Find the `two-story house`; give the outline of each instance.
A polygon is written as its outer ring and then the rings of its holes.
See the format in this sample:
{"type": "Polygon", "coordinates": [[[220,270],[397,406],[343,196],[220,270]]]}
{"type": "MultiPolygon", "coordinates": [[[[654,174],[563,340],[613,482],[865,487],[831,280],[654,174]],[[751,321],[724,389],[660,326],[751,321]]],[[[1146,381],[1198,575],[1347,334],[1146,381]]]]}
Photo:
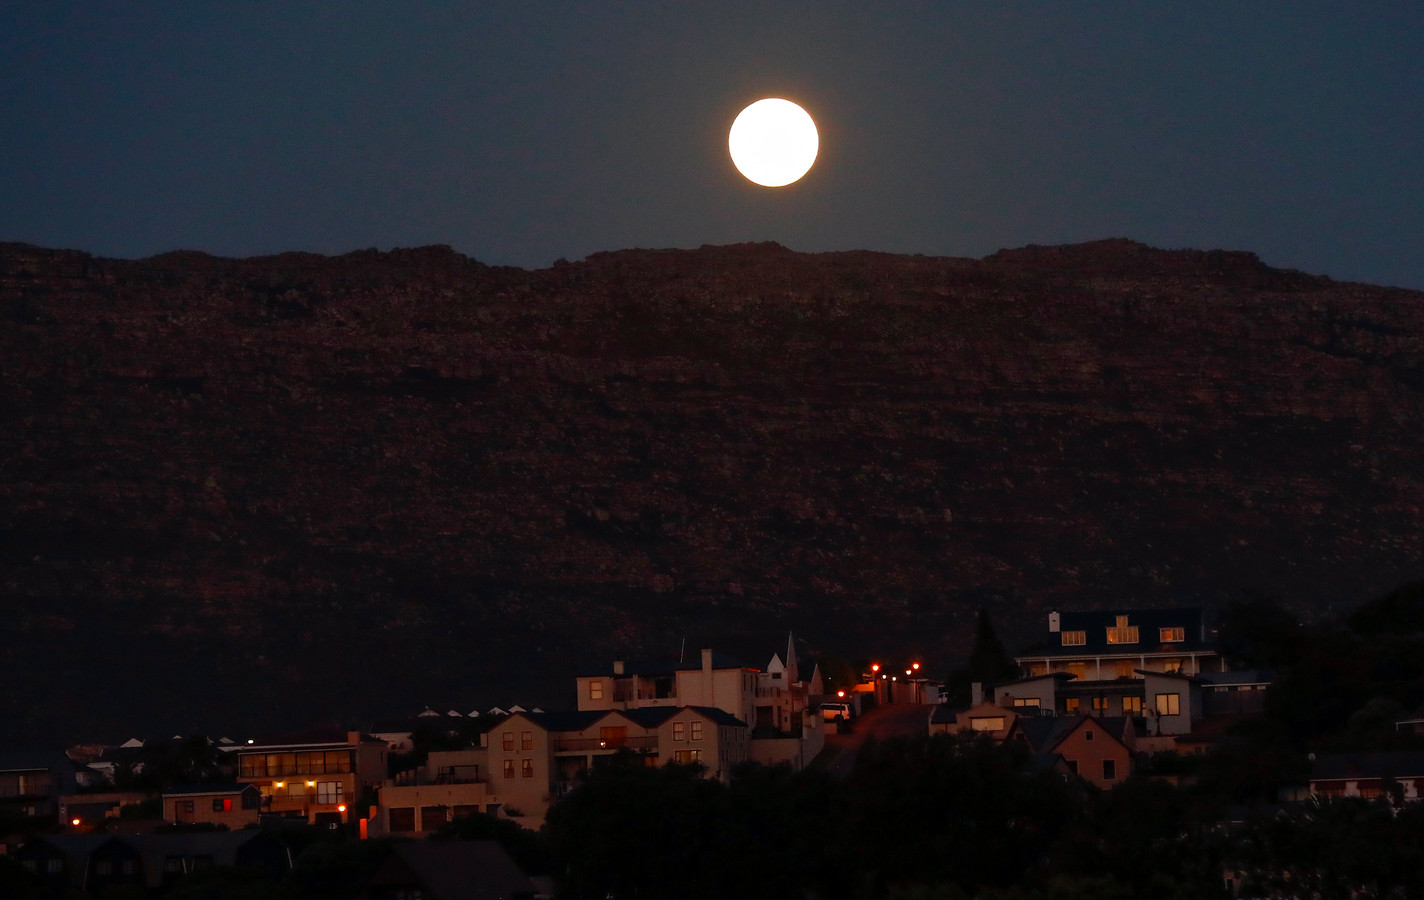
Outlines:
{"type": "Polygon", "coordinates": [[[64,794],[73,793],[75,786],[74,767],[65,755],[54,753],[7,752],[0,755],[0,824],[13,825],[35,820],[50,824],[57,823],[60,797],[64,794]]]}
{"type": "Polygon", "coordinates": [[[305,820],[310,823],[338,824],[356,821],[357,804],[368,789],[373,790],[383,782],[387,773],[387,743],[376,738],[332,728],[321,728],[237,747],[233,752],[237,757],[237,778],[240,783],[256,785],[261,791],[261,813],[305,820]]]}
{"type": "Polygon", "coordinates": [[[1155,734],[1179,734],[1189,730],[1193,711],[1183,679],[1199,679],[1196,684],[1227,669],[1213,636],[1208,632],[1202,609],[1180,609],[1050,613],[1045,645],[1016,657],[1025,679],[995,688],[995,702],[1018,708],[1036,708],[1051,715],[1123,716],[1152,721],[1148,730],[1155,734]]]}

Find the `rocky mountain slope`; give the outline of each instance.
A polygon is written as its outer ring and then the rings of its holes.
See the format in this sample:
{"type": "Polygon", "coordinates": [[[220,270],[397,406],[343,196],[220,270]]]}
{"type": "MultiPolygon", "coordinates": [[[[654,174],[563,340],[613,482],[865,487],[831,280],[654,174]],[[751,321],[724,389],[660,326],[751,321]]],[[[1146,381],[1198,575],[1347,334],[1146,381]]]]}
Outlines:
{"type": "Polygon", "coordinates": [[[486,266],[443,248],[230,260],[183,252],[130,262],[15,244],[0,245],[0,475],[1,717],[21,736],[203,727],[227,731],[357,713],[500,701],[567,705],[573,672],[623,654],[665,653],[712,642],[761,665],[792,627],[813,652],[922,654],[942,669],[963,653],[977,607],[988,603],[1011,644],[1037,634],[1046,608],[1219,601],[1243,589],[1269,594],[1305,612],[1370,596],[1419,573],[1424,483],[1424,295],[1273,270],[1248,253],[1156,250],[1123,240],[1004,251],[979,261],[863,253],[798,254],[772,244],[613,252],[535,272],[486,266]]]}

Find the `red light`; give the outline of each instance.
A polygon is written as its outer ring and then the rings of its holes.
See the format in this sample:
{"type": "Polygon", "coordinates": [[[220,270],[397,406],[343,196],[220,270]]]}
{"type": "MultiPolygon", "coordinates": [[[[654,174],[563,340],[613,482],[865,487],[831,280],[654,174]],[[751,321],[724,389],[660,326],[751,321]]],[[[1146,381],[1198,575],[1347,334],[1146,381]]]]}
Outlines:
{"type": "Polygon", "coordinates": [[[81,818],[75,818],[71,820],[71,824],[75,827],[81,826],[81,818]]]}
{"type": "Polygon", "coordinates": [[[342,813],[346,812],[346,807],[344,804],[338,806],[338,811],[342,813]]]}

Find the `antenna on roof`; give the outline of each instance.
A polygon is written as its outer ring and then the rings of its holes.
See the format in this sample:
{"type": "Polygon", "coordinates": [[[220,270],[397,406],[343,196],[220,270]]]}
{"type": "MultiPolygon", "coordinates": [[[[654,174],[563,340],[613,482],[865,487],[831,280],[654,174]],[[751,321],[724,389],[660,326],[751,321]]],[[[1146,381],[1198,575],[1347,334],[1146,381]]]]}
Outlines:
{"type": "Polygon", "coordinates": [[[685,635],[682,639],[679,656],[679,664],[682,664],[685,660],[685,648],[686,640],[685,635]]]}

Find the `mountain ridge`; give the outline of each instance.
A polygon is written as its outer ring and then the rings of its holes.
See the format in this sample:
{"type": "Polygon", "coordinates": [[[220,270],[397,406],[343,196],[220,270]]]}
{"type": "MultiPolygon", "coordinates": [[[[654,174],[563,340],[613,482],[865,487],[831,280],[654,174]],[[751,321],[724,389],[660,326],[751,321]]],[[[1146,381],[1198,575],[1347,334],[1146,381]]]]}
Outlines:
{"type": "Polygon", "coordinates": [[[1161,250],[1114,238],[1080,245],[1015,248],[978,260],[851,251],[807,255],[773,244],[611,251],[533,271],[486,265],[443,247],[230,259],[185,251],[128,261],[0,243],[0,505],[0,584],[14,609],[0,638],[18,649],[0,667],[13,692],[3,715],[36,737],[66,727],[56,708],[92,709],[93,729],[211,723],[218,705],[236,726],[408,709],[432,694],[559,706],[578,667],[679,644],[684,637],[761,661],[788,627],[822,653],[916,653],[944,668],[964,652],[978,606],[989,605],[1010,639],[1035,635],[1047,607],[1220,603],[1235,590],[1272,594],[1305,615],[1380,593],[1419,575],[1422,294],[1275,269],[1240,251],[1161,250]]]}

